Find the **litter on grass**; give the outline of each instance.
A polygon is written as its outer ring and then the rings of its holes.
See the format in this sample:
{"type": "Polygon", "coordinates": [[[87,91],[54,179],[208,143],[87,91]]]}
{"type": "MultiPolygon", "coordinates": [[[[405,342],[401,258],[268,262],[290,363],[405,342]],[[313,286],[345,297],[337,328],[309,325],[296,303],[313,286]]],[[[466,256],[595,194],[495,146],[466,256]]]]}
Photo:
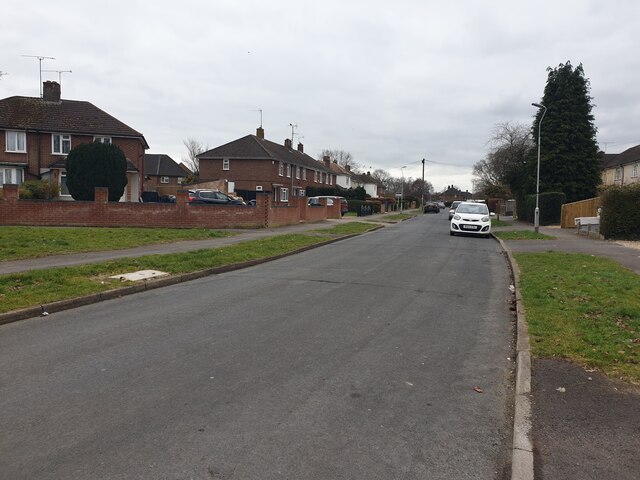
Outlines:
{"type": "Polygon", "coordinates": [[[146,280],[152,278],[156,278],[169,275],[169,273],[153,270],[140,270],[142,271],[131,272],[133,273],[120,274],[109,277],[123,281],[135,281],[146,280]]]}

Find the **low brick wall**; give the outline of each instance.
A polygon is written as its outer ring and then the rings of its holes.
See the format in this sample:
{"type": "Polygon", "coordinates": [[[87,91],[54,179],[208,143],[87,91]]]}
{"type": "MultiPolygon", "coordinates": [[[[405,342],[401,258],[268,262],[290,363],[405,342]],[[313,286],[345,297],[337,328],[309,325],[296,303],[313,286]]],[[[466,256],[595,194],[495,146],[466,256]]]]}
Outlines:
{"type": "Polygon", "coordinates": [[[303,199],[290,206],[272,206],[270,194],[258,194],[255,206],[234,205],[225,206],[189,204],[186,192],[178,192],[176,204],[160,203],[144,203],[108,202],[108,190],[104,188],[96,188],[95,201],[57,201],[18,199],[18,185],[3,185],[3,198],[0,202],[0,225],[51,226],[141,227],[194,228],[256,228],[296,224],[302,221],[315,222],[334,217],[334,208],[320,208],[308,207],[303,199]]]}

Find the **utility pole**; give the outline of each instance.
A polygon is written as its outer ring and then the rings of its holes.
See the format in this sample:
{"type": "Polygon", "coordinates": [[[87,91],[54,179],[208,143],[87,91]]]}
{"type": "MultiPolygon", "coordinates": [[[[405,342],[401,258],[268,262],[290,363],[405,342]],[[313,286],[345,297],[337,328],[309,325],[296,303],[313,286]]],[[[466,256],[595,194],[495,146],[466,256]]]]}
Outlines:
{"type": "Polygon", "coordinates": [[[425,185],[424,177],[425,165],[425,160],[423,157],[422,162],[422,195],[421,204],[424,211],[425,193],[424,195],[425,185]]]}

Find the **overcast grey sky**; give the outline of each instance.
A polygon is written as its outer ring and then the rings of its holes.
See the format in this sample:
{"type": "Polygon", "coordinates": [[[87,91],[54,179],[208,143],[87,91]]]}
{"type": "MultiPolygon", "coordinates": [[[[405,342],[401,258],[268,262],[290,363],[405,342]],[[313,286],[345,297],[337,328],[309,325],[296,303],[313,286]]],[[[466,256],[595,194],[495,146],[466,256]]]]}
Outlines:
{"type": "MultiPolygon", "coordinates": [[[[73,70],[62,74],[62,98],[89,101],[145,135],[152,153],[167,153],[179,162],[187,154],[182,141],[190,136],[213,148],[251,133],[259,126],[261,108],[266,138],[279,143],[292,134],[290,125],[295,123],[306,153],[316,158],[323,148],[350,151],[356,161],[372,169],[382,168],[398,178],[405,164],[404,177],[421,178],[421,159],[427,158],[425,178],[439,191],[451,184],[472,190],[472,165],[485,155],[494,124],[507,121],[531,124],[535,110],[530,104],[542,99],[548,68],[568,61],[582,65],[590,81],[599,145],[611,154],[640,143],[640,3],[636,0],[542,0],[538,2],[450,0],[282,1],[278,0],[144,1],[4,1],[0,33],[0,71],[9,73],[0,79],[0,99],[14,95],[39,96],[38,61],[23,54],[56,57],[42,62],[42,70],[73,70]]],[[[43,80],[58,80],[58,73],[43,73],[43,80]]]]}

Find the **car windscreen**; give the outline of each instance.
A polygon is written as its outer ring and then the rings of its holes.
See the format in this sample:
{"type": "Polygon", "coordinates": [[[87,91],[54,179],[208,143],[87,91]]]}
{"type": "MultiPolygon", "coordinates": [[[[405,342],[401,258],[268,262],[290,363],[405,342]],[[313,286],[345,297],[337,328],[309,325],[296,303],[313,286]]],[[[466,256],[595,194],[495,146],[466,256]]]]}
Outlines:
{"type": "Polygon", "coordinates": [[[488,209],[486,205],[482,204],[472,205],[468,205],[462,204],[457,207],[456,212],[457,213],[480,214],[488,214],[488,209]]]}

